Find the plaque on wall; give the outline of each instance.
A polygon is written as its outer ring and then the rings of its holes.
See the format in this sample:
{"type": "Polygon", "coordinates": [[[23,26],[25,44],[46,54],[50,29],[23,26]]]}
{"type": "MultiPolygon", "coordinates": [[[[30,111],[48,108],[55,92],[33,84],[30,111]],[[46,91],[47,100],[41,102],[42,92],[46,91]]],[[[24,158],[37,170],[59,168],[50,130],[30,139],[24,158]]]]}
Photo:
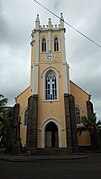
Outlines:
{"type": "Polygon", "coordinates": [[[56,56],[54,52],[50,51],[45,54],[45,58],[48,60],[55,60],[56,56]]]}

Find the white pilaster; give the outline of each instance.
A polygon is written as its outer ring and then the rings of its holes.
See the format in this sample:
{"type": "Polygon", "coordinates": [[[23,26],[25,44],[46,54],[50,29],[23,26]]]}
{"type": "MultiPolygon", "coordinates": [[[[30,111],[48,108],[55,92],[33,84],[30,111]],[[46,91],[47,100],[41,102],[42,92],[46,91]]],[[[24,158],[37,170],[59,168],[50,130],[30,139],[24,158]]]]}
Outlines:
{"type": "Polygon", "coordinates": [[[39,52],[40,48],[38,47],[40,47],[39,40],[39,35],[40,27],[40,23],[39,14],[37,14],[37,17],[35,23],[36,24],[35,27],[35,54],[34,58],[35,60],[35,64],[38,64],[39,62],[39,52]]]}
{"type": "Polygon", "coordinates": [[[65,43],[64,30],[61,30],[61,45],[62,59],[62,63],[66,63],[66,56],[65,47],[65,43]]]}
{"type": "Polygon", "coordinates": [[[64,87],[64,93],[70,93],[70,87],[69,72],[69,66],[66,61],[66,57],[65,44],[65,36],[64,32],[65,34],[64,21],[63,14],[61,13],[60,19],[60,23],[61,37],[61,45],[62,59],[62,67],[63,73],[64,87]]]}
{"type": "Polygon", "coordinates": [[[38,94],[38,65],[33,65],[32,72],[32,95],[37,94],[38,94]]]}
{"type": "Polygon", "coordinates": [[[51,20],[49,17],[48,24],[48,51],[51,51],[51,31],[52,27],[51,20]]]}
{"type": "Polygon", "coordinates": [[[66,58],[65,45],[65,37],[64,32],[65,34],[64,21],[63,14],[61,13],[60,19],[60,23],[61,37],[61,45],[62,59],[62,63],[66,63],[66,58]]]}
{"type": "Polygon", "coordinates": [[[35,64],[38,64],[39,62],[39,58],[40,46],[39,41],[40,43],[39,38],[39,31],[36,31],[35,36],[35,54],[34,58],[35,60],[35,64]]]}
{"type": "Polygon", "coordinates": [[[64,87],[64,93],[70,93],[70,86],[69,73],[69,66],[67,64],[63,64],[62,66],[63,70],[62,68],[63,72],[63,73],[64,87]]]}
{"type": "Polygon", "coordinates": [[[48,51],[49,51],[53,50],[51,48],[51,31],[49,31],[48,34],[48,43],[49,41],[48,47],[48,51]]]}

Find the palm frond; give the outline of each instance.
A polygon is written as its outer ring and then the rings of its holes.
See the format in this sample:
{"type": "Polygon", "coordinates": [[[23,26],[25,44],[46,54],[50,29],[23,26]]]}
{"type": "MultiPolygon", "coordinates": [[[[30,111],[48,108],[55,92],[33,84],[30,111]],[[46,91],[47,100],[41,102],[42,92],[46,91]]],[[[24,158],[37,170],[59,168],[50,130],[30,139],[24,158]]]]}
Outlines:
{"type": "Polygon", "coordinates": [[[2,114],[2,117],[0,119],[0,132],[1,132],[5,131],[9,129],[11,124],[11,120],[13,116],[12,117],[13,114],[11,109],[5,109],[2,114]]]}
{"type": "Polygon", "coordinates": [[[1,107],[5,106],[8,101],[8,100],[9,99],[5,98],[4,97],[1,93],[0,95],[0,107],[1,107]]]}
{"type": "Polygon", "coordinates": [[[96,113],[92,113],[92,114],[88,119],[90,123],[96,123],[96,113]]]}
{"type": "Polygon", "coordinates": [[[1,94],[0,93],[0,98],[4,98],[5,97],[1,94]]]}
{"type": "Polygon", "coordinates": [[[84,126],[85,127],[81,126],[83,127],[77,128],[77,133],[80,135],[83,133],[81,132],[88,131],[88,128],[84,126]]]}
{"type": "Polygon", "coordinates": [[[101,121],[100,119],[97,123],[97,126],[101,126],[101,121]]]}
{"type": "Polygon", "coordinates": [[[82,122],[84,126],[87,127],[89,124],[89,122],[86,116],[82,116],[81,119],[81,124],[82,122]]]}
{"type": "Polygon", "coordinates": [[[5,106],[8,101],[8,99],[6,98],[2,99],[0,101],[0,107],[5,106]]]}

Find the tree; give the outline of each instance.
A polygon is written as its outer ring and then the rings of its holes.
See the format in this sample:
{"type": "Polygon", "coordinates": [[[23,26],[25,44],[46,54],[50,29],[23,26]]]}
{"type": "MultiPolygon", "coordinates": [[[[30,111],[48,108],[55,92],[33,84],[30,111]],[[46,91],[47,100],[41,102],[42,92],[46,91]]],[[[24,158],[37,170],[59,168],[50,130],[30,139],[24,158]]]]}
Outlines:
{"type": "Polygon", "coordinates": [[[82,126],[81,127],[77,129],[77,131],[79,134],[80,135],[81,135],[83,131],[89,131],[90,135],[91,143],[92,150],[96,150],[99,149],[100,146],[99,143],[100,145],[99,140],[99,120],[98,123],[96,119],[96,115],[97,114],[93,113],[92,114],[88,119],[86,116],[82,116],[81,119],[82,126]]]}
{"type": "Polygon", "coordinates": [[[8,118],[9,113],[7,108],[6,105],[8,100],[9,99],[5,98],[4,97],[1,93],[0,96],[0,135],[1,143],[2,143],[5,137],[4,137],[6,133],[6,131],[8,128],[9,123],[8,118]]]}
{"type": "Polygon", "coordinates": [[[4,97],[1,93],[0,95],[0,107],[1,107],[5,106],[8,101],[8,100],[9,99],[5,98],[4,97]]]}
{"type": "Polygon", "coordinates": [[[4,98],[4,96],[0,94],[0,130],[1,128],[1,127],[4,121],[4,119],[6,116],[5,117],[6,112],[5,114],[5,108],[4,108],[8,100],[7,98],[4,98]]]}
{"type": "Polygon", "coordinates": [[[6,97],[5,99],[3,95],[0,95],[0,123],[0,140],[2,137],[2,142],[5,146],[5,152],[9,153],[16,152],[14,151],[19,152],[20,152],[21,148],[22,148],[20,136],[20,121],[18,121],[18,118],[14,118],[14,107],[7,107],[6,104],[8,100],[7,99],[6,97]]]}

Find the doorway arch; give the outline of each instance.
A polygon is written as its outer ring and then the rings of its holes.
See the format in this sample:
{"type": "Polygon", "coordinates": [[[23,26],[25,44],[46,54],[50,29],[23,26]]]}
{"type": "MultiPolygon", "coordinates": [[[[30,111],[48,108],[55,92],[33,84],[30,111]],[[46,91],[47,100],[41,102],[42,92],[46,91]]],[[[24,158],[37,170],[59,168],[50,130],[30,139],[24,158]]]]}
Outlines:
{"type": "MultiPolygon", "coordinates": [[[[54,126],[54,132],[52,133],[55,133],[55,130],[57,134],[50,134],[54,136],[55,135],[57,135],[57,143],[58,141],[57,145],[58,143],[58,147],[62,147],[62,128],[59,123],[56,119],[49,119],[45,121],[44,121],[42,125],[42,145],[41,143],[42,148],[45,148],[47,146],[46,143],[46,131],[47,131],[51,130],[49,129],[53,127],[51,126],[54,126]]],[[[55,137],[52,138],[54,139],[55,138],[56,141],[56,138],[55,137]]]]}
{"type": "Polygon", "coordinates": [[[48,148],[54,147],[58,147],[58,129],[55,123],[51,121],[51,122],[48,123],[45,128],[45,147],[48,148]]]}

